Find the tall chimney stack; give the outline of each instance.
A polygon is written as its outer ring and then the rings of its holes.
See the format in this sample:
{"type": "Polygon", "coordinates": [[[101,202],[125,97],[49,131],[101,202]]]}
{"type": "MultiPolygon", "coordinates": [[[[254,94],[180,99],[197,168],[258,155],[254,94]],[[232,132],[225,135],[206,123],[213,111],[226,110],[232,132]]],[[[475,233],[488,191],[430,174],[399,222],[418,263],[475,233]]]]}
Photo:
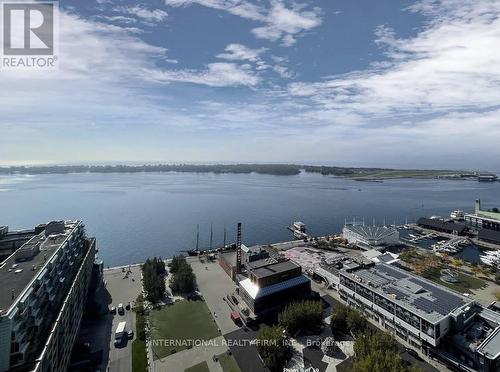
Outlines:
{"type": "Polygon", "coordinates": [[[241,243],[242,245],[241,238],[241,230],[242,224],[240,221],[237,226],[237,230],[236,247],[236,274],[240,274],[241,272],[241,254],[242,256],[241,249],[241,243]]]}

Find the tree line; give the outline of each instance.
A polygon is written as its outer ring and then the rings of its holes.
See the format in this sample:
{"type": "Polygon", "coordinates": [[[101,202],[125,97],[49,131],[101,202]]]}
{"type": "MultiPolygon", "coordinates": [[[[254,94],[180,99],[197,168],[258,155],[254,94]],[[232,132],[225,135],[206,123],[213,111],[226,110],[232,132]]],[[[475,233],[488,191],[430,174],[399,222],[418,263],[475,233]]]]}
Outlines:
{"type": "Polygon", "coordinates": [[[180,293],[184,294],[193,292],[195,289],[196,278],[191,267],[187,262],[184,256],[174,256],[170,265],[170,272],[173,274],[169,284],[170,287],[174,293],[180,293]]]}
{"type": "Polygon", "coordinates": [[[146,262],[142,265],[143,283],[144,288],[146,293],[146,299],[151,302],[154,303],[158,302],[164,298],[166,289],[165,280],[166,270],[164,261],[159,258],[154,257],[153,259],[147,259],[146,262]]]}
{"type": "MultiPolygon", "coordinates": [[[[252,173],[276,175],[297,175],[303,170],[309,173],[319,173],[323,175],[329,175],[349,177],[369,175],[377,172],[398,171],[404,172],[411,170],[399,169],[371,168],[339,167],[335,166],[300,165],[296,164],[183,164],[161,164],[127,165],[123,164],[121,165],[65,165],[43,166],[22,166],[0,167],[0,174],[57,174],[80,173],[130,173],[153,172],[173,172],[196,173],[210,173],[221,174],[226,173],[245,174],[252,173]]],[[[418,172],[429,172],[431,173],[442,172],[448,173],[452,171],[435,171],[421,170],[418,172]]]]}

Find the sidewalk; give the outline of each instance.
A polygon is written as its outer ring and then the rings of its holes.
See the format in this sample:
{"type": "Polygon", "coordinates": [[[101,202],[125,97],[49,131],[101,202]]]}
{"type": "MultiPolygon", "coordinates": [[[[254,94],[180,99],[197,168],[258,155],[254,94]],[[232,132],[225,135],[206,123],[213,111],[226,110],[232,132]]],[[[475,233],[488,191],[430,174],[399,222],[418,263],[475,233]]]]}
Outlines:
{"type": "Polygon", "coordinates": [[[209,369],[212,372],[223,372],[219,362],[214,362],[213,356],[227,352],[228,348],[224,342],[224,336],[220,336],[209,341],[212,346],[208,347],[204,346],[197,346],[191,349],[186,349],[161,359],[155,360],[153,363],[155,372],[184,372],[185,369],[200,363],[206,361],[209,369]]]}

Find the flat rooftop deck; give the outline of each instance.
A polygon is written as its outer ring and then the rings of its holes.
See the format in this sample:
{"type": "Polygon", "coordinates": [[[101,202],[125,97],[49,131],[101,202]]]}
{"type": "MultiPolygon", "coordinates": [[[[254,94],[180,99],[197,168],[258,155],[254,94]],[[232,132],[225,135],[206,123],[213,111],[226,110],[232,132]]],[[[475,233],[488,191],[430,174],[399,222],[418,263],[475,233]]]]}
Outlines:
{"type": "Polygon", "coordinates": [[[295,269],[299,267],[298,265],[291,261],[284,261],[282,262],[272,263],[266,266],[260,267],[251,271],[258,278],[262,278],[280,273],[286,272],[295,269]]]}
{"type": "Polygon", "coordinates": [[[45,231],[33,237],[19,249],[28,249],[34,247],[39,246],[40,251],[31,258],[25,261],[16,261],[16,255],[18,250],[8,257],[0,266],[0,314],[8,310],[35,276],[41,271],[47,262],[49,262],[52,256],[70,234],[72,230],[76,227],[77,223],[66,223],[64,233],[55,235],[45,236],[45,231]]]}

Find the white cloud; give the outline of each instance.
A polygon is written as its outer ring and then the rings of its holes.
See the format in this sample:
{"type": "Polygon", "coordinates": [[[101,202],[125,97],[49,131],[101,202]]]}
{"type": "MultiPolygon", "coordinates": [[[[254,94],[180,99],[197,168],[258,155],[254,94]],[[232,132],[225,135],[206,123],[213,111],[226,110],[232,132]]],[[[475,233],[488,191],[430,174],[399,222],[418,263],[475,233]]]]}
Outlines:
{"type": "Polygon", "coordinates": [[[263,15],[264,10],[262,7],[243,0],[165,0],[166,5],[175,7],[186,6],[196,4],[215,9],[227,11],[231,14],[244,18],[254,20],[264,20],[265,18],[264,13],[263,15]]]}
{"type": "MultiPolygon", "coordinates": [[[[225,62],[208,64],[199,70],[165,67],[165,62],[177,62],[169,58],[167,49],[149,44],[139,38],[137,29],[93,22],[61,11],[61,41],[60,70],[52,73],[2,71],[0,99],[0,158],[4,161],[30,159],[61,159],[63,153],[67,160],[109,159],[126,160],[136,156],[134,150],[146,155],[139,159],[159,159],[179,149],[185,151],[179,160],[219,159],[239,160],[255,156],[260,160],[350,160],[360,165],[427,166],[488,167],[500,157],[498,142],[500,135],[500,55],[496,53],[500,40],[500,4],[487,1],[450,1],[453,7],[432,0],[418,3],[409,10],[424,13],[428,20],[417,35],[402,39],[388,26],[379,27],[375,37],[387,57],[366,70],[278,87],[261,84],[264,70],[274,71],[284,77],[289,76],[285,57],[271,56],[265,62],[260,51],[238,44],[229,44],[222,56],[225,62]],[[251,87],[233,95],[233,90],[215,89],[202,90],[199,86],[220,87],[251,87]],[[172,133],[178,128],[189,132],[189,141],[172,133]],[[231,138],[229,132],[238,135],[237,145],[224,146],[231,138]],[[90,147],[97,142],[102,142],[101,154],[90,147]],[[198,84],[181,89],[174,83],[198,84]],[[176,102],[176,95],[192,94],[187,100],[184,95],[176,102]],[[212,133],[222,127],[218,140],[212,133]]],[[[279,34],[276,40],[283,43],[289,34],[294,39],[307,31],[308,23],[297,28],[281,20],[278,27],[265,30],[279,34]]],[[[231,3],[236,13],[244,14],[241,1],[205,1],[218,6],[231,3]]],[[[268,10],[253,14],[266,28],[268,10]]],[[[169,0],[188,6],[195,1],[169,0]]]]}
{"type": "Polygon", "coordinates": [[[165,0],[166,5],[177,7],[195,4],[215,9],[227,11],[231,14],[262,23],[263,25],[252,29],[252,33],[258,38],[273,41],[281,40],[283,46],[290,46],[295,44],[297,36],[318,26],[322,23],[321,14],[321,10],[316,7],[311,10],[303,10],[306,6],[303,4],[294,3],[289,7],[281,0],[271,0],[270,7],[266,7],[262,4],[257,5],[244,0],[165,0]]]}
{"type": "Polygon", "coordinates": [[[222,53],[216,56],[219,58],[229,60],[248,60],[254,62],[258,61],[261,54],[267,50],[266,48],[251,49],[241,44],[233,43],[228,45],[225,49],[225,53],[222,53]]]}
{"type": "Polygon", "coordinates": [[[319,106],[331,109],[347,110],[371,116],[417,115],[421,113],[440,113],[452,110],[480,110],[496,106],[500,100],[500,54],[496,51],[500,41],[500,2],[494,8],[489,1],[465,2],[454,11],[450,11],[447,6],[439,7],[433,2],[425,2],[414,9],[424,9],[430,13],[429,3],[433,3],[434,15],[426,28],[414,37],[406,39],[398,39],[392,30],[385,27],[379,28],[377,33],[378,41],[385,48],[388,62],[366,71],[361,71],[342,76],[326,78],[324,81],[308,83],[299,82],[291,85],[289,91],[292,96],[309,97],[319,106]]]}
{"type": "Polygon", "coordinates": [[[107,16],[101,15],[95,18],[101,19],[112,22],[117,22],[121,23],[128,24],[136,23],[138,21],[134,18],[125,16],[107,16]]]}
{"type": "Polygon", "coordinates": [[[199,84],[215,87],[240,86],[254,86],[258,84],[260,80],[252,71],[249,65],[240,65],[233,63],[209,63],[205,71],[191,70],[179,70],[175,71],[169,70],[154,70],[148,71],[148,78],[157,82],[179,82],[199,84]]]}
{"type": "Polygon", "coordinates": [[[284,3],[280,0],[272,0],[271,7],[268,13],[265,26],[255,28],[251,31],[259,38],[275,41],[282,38],[282,45],[287,46],[292,46],[295,42],[295,36],[304,31],[307,31],[316,27],[322,23],[321,16],[321,10],[318,8],[308,11],[303,10],[303,6],[295,6],[291,8],[286,7],[284,3]]]}
{"type": "Polygon", "coordinates": [[[156,9],[150,10],[140,5],[133,6],[122,6],[113,8],[114,11],[134,16],[150,24],[158,23],[166,19],[169,14],[165,11],[160,9],[156,9]]]}

